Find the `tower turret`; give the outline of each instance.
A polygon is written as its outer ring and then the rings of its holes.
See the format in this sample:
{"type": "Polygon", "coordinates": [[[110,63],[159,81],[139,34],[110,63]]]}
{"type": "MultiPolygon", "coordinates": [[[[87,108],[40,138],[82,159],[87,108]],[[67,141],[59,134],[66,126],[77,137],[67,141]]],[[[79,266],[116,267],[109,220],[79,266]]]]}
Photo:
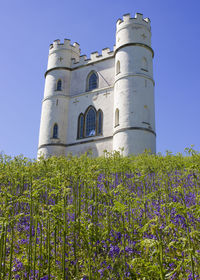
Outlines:
{"type": "Polygon", "coordinates": [[[135,18],[131,18],[129,13],[123,16],[123,20],[119,19],[117,22],[116,35],[115,66],[114,104],[114,120],[113,143],[113,150],[124,149],[123,155],[142,153],[146,149],[151,151],[154,154],[156,150],[155,117],[154,106],[154,86],[152,62],[154,54],[151,45],[151,34],[150,19],[144,19],[142,14],[137,13],[135,18]]]}
{"type": "Polygon", "coordinates": [[[45,81],[44,97],[42,105],[42,109],[40,127],[39,143],[38,152],[38,156],[42,154],[42,155],[46,156],[51,155],[65,155],[65,147],[67,135],[68,111],[70,88],[71,69],[72,59],[78,62],[80,55],[80,51],[79,44],[75,43],[71,46],[70,41],[71,40],[65,39],[62,45],[59,40],[54,41],[54,43],[50,45],[48,62],[48,66],[45,75],[46,80],[45,81]]]}

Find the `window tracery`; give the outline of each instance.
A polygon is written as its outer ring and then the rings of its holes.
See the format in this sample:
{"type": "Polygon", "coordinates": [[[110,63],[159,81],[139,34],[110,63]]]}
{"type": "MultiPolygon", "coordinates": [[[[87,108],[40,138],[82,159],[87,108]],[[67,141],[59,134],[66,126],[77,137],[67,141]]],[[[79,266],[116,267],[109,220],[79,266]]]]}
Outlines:
{"type": "Polygon", "coordinates": [[[79,116],[78,119],[78,123],[77,138],[80,139],[95,136],[100,135],[102,134],[103,120],[103,113],[101,109],[100,108],[97,112],[96,110],[93,106],[89,106],[86,110],[84,114],[82,112],[79,116]]]}

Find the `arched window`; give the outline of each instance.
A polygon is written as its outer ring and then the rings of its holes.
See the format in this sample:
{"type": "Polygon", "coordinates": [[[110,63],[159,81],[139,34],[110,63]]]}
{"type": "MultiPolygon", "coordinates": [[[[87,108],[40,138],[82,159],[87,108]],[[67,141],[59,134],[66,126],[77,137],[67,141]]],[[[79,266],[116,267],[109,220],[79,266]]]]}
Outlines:
{"type": "Polygon", "coordinates": [[[116,75],[120,73],[120,61],[118,59],[116,66],[116,75]]]}
{"type": "Polygon", "coordinates": [[[88,75],[87,80],[87,91],[90,91],[94,89],[98,88],[98,76],[96,72],[93,71],[88,75]]]}
{"type": "Polygon", "coordinates": [[[103,118],[103,114],[101,110],[99,109],[97,113],[97,134],[100,135],[102,134],[102,128],[103,118]]]}
{"type": "Polygon", "coordinates": [[[78,139],[80,139],[84,137],[84,117],[82,113],[79,115],[78,122],[78,139]]]}
{"type": "Polygon", "coordinates": [[[96,112],[94,108],[92,107],[90,107],[86,113],[85,120],[85,136],[87,137],[91,136],[95,136],[96,132],[96,112]]]}
{"type": "Polygon", "coordinates": [[[118,107],[115,111],[115,126],[118,126],[119,124],[119,111],[118,107]]]}
{"type": "Polygon", "coordinates": [[[53,129],[53,138],[57,139],[58,137],[58,125],[56,124],[54,124],[53,129]]]}
{"type": "Polygon", "coordinates": [[[145,71],[148,71],[148,63],[146,58],[144,56],[142,59],[142,68],[141,69],[145,71]]]}
{"type": "Polygon", "coordinates": [[[96,110],[93,106],[89,106],[86,110],[84,114],[82,113],[80,113],[78,118],[77,135],[77,139],[80,139],[89,137],[93,136],[102,135],[103,127],[103,113],[101,109],[100,108],[97,112],[96,110]]]}
{"type": "Polygon", "coordinates": [[[62,89],[62,81],[60,79],[57,81],[57,85],[56,89],[57,91],[61,91],[62,89]]]}

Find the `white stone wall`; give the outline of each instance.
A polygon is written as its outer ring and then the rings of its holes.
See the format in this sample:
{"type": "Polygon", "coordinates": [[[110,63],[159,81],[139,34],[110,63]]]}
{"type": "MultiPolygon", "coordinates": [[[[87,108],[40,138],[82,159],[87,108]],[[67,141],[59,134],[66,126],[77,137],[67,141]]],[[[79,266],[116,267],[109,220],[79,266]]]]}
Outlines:
{"type": "Polygon", "coordinates": [[[84,113],[90,105],[94,106],[98,111],[100,108],[103,112],[103,137],[112,136],[113,126],[112,128],[113,110],[113,94],[114,72],[114,58],[103,61],[97,65],[96,64],[85,67],[72,71],[71,88],[70,94],[69,109],[69,114],[68,125],[70,133],[68,133],[67,138],[67,143],[72,143],[77,140],[77,123],[78,117],[80,113],[84,113]],[[98,88],[88,92],[86,90],[86,81],[88,75],[92,70],[96,70],[99,78],[99,86],[98,88]]]}
{"type": "Polygon", "coordinates": [[[73,155],[80,155],[86,153],[88,153],[88,155],[91,151],[92,156],[94,156],[95,157],[104,155],[104,151],[112,151],[113,147],[113,143],[112,139],[110,139],[104,138],[99,141],[96,139],[97,141],[92,142],[88,141],[88,143],[84,143],[79,145],[69,146],[66,149],[66,155],[70,154],[71,153],[73,155]]]}
{"type": "MultiPolygon", "coordinates": [[[[117,69],[117,64],[120,63],[120,73],[115,73],[114,102],[114,112],[119,108],[119,125],[114,128],[113,145],[114,150],[124,149],[124,156],[132,153],[137,154],[142,152],[146,149],[151,149],[152,152],[155,152],[155,136],[154,103],[154,86],[152,60],[153,58],[153,52],[151,48],[151,36],[149,20],[144,20],[141,14],[136,14],[136,18],[130,18],[130,14],[123,16],[123,21],[119,19],[117,23],[116,40],[115,66],[117,69]]],[[[115,124],[115,120],[113,120],[113,124],[115,124]]]]}
{"type": "Polygon", "coordinates": [[[88,74],[92,71],[96,71],[98,75],[99,79],[99,86],[97,90],[100,89],[111,86],[113,86],[114,82],[114,73],[115,71],[114,66],[115,62],[114,57],[112,57],[102,61],[91,64],[81,67],[79,67],[71,72],[71,81],[70,92],[70,96],[76,96],[74,95],[84,94],[86,91],[86,83],[88,74]]]}
{"type": "Polygon", "coordinates": [[[69,40],[65,39],[62,45],[58,39],[50,46],[41,118],[38,154],[51,155],[66,155],[70,153],[78,155],[90,151],[96,156],[102,155],[105,150],[110,151],[115,150],[124,149],[124,155],[135,154],[141,153],[146,149],[154,153],[156,152],[155,120],[154,101],[153,58],[153,51],[151,48],[151,29],[149,19],[143,19],[142,14],[136,14],[135,18],[131,18],[128,13],[121,19],[117,21],[116,36],[116,46],[112,52],[107,48],[102,50],[101,55],[96,52],[92,53],[89,59],[85,56],[80,56],[80,49],[77,43],[71,45],[69,40]],[[95,136],[79,139],[77,139],[78,118],[80,113],[84,114],[87,108],[92,105],[97,111],[101,109],[103,113],[103,131],[102,135],[95,136]],[[98,76],[98,88],[91,91],[87,91],[87,78],[91,71],[95,71],[98,76]],[[59,136],[57,140],[52,138],[52,130],[55,123],[59,126],[59,136]],[[119,125],[115,126],[115,110],[119,108],[119,125]],[[62,82],[62,91],[56,91],[56,84],[60,78],[62,82]],[[116,74],[116,70],[118,61],[120,62],[120,72],[116,74]]]}

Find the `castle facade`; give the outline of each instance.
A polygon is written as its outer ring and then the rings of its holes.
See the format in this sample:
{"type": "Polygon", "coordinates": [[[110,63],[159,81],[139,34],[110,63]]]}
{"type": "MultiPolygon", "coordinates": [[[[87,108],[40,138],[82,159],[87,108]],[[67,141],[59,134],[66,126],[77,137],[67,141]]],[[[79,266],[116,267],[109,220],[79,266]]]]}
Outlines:
{"type": "Polygon", "coordinates": [[[123,150],[123,155],[137,154],[142,152],[146,149],[156,153],[155,113],[154,98],[153,59],[154,53],[151,47],[151,31],[150,20],[137,13],[133,19],[128,13],[116,22],[116,44],[112,52],[107,48],[103,49],[101,54],[95,52],[88,58],[84,55],[80,55],[79,43],[70,44],[70,40],[65,39],[63,45],[58,39],[50,46],[47,70],[45,74],[45,81],[44,98],[42,102],[42,108],[38,152],[38,156],[63,155],[70,153],[76,156],[91,150],[94,156],[100,156],[106,151],[123,150]]]}

